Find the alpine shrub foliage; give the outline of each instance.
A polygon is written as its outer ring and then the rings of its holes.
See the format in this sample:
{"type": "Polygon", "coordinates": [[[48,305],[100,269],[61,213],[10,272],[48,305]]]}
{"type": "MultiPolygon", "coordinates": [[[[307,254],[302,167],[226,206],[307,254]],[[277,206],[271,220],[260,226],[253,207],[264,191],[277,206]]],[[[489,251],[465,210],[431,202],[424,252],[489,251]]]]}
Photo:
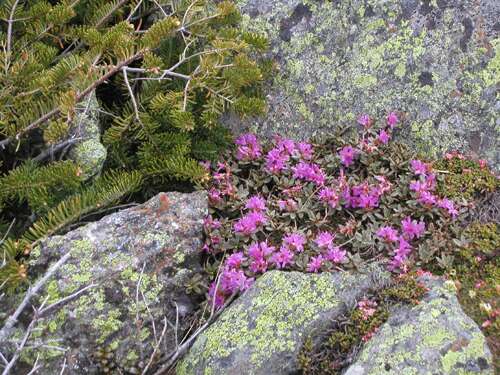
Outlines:
{"type": "Polygon", "coordinates": [[[197,161],[217,158],[220,148],[226,146],[230,135],[217,123],[221,113],[229,109],[241,115],[262,113],[265,108],[259,86],[269,64],[258,56],[267,48],[267,40],[260,35],[241,31],[238,25],[240,14],[232,1],[176,0],[167,2],[128,0],[32,0],[5,0],[0,7],[0,285],[15,285],[27,276],[23,260],[40,238],[61,231],[85,215],[114,204],[138,190],[144,196],[152,194],[168,181],[200,182],[207,174],[197,161]],[[77,116],[88,109],[88,104],[96,93],[100,103],[101,141],[108,151],[102,174],[90,180],[82,171],[86,166],[75,163],[68,156],[75,141],[84,141],[88,134],[75,124],[77,116]]]}
{"type": "MultiPolygon", "coordinates": [[[[399,123],[397,113],[390,113],[385,120],[376,122],[365,114],[358,119],[360,130],[345,128],[344,133],[307,143],[276,137],[273,141],[262,143],[252,134],[244,134],[236,140],[236,150],[221,162],[206,165],[212,174],[208,185],[211,214],[205,220],[206,242],[204,248],[207,270],[214,280],[209,289],[209,297],[216,306],[222,306],[227,298],[248,288],[256,277],[270,269],[298,270],[304,272],[318,272],[357,268],[366,262],[378,261],[384,263],[389,270],[398,274],[417,268],[451,274],[468,242],[463,224],[470,208],[483,190],[478,180],[477,195],[471,190],[467,196],[457,193],[450,199],[444,186],[455,171],[443,169],[443,162],[420,159],[401,143],[389,142],[399,123]]],[[[488,181],[490,192],[499,188],[499,181],[483,162],[470,161],[476,170],[491,177],[482,181],[488,181]]],[[[464,156],[454,153],[445,156],[450,164],[464,156]]]]}

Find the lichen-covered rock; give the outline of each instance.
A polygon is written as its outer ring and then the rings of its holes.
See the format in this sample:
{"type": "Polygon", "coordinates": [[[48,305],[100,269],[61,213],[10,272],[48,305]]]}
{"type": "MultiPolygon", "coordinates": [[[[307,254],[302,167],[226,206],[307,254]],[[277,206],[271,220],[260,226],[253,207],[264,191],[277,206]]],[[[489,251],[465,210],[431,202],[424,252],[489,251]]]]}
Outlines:
{"type": "Polygon", "coordinates": [[[493,375],[492,357],[484,337],[474,321],[464,314],[457,300],[453,283],[427,277],[425,283],[430,289],[421,303],[416,306],[402,306],[391,312],[389,320],[381,326],[378,331],[362,350],[356,362],[348,368],[344,375],[419,374],[440,374],[447,375],[472,374],[493,375]]]}
{"type": "Polygon", "coordinates": [[[255,284],[225,311],[214,324],[198,337],[187,356],[177,367],[177,375],[194,375],[217,374],[276,375],[293,373],[298,370],[297,357],[301,346],[306,337],[316,330],[320,330],[328,324],[330,319],[343,312],[371,288],[375,288],[387,282],[388,274],[374,265],[365,274],[342,272],[337,273],[307,274],[296,272],[269,271],[257,280],[255,284]]]}
{"type": "MultiPolygon", "coordinates": [[[[55,236],[43,241],[32,254],[30,271],[36,275],[43,275],[49,265],[70,251],[71,256],[48,282],[35,305],[48,297],[46,306],[64,298],[90,285],[95,285],[83,293],[59,306],[41,319],[33,332],[29,346],[38,346],[35,350],[25,348],[20,359],[24,362],[32,364],[38,354],[41,368],[37,374],[58,374],[62,364],[66,360],[67,371],[72,374],[139,373],[147,363],[167,321],[166,333],[159,347],[162,353],[168,353],[175,348],[176,334],[180,340],[184,330],[189,326],[188,318],[195,308],[198,300],[186,292],[186,285],[194,274],[200,271],[200,251],[202,243],[203,219],[207,212],[206,192],[189,193],[162,193],[142,205],[115,213],[61,236],[55,236]],[[178,333],[173,329],[178,318],[178,333]]],[[[17,336],[22,335],[22,323],[18,328],[17,336]]],[[[22,322],[29,323],[29,317],[25,317],[22,322]]]]}
{"type": "Polygon", "coordinates": [[[271,57],[276,61],[279,70],[267,90],[269,113],[262,119],[251,119],[243,123],[235,117],[230,116],[225,120],[230,126],[239,130],[246,128],[266,136],[276,134],[305,139],[314,134],[325,134],[333,129],[351,124],[359,114],[366,113],[379,118],[390,110],[400,111],[400,115],[405,118],[405,128],[399,130],[400,138],[411,142],[417,150],[433,155],[451,149],[473,152],[490,160],[494,166],[500,163],[500,128],[498,89],[500,74],[500,3],[494,0],[472,1],[468,0],[400,1],[356,0],[340,1],[290,0],[238,0],[244,14],[244,25],[248,30],[266,33],[271,43],[271,57]]]}
{"type": "Polygon", "coordinates": [[[107,156],[107,150],[100,141],[99,106],[96,96],[94,91],[83,101],[77,104],[75,118],[70,129],[69,135],[72,138],[80,139],[71,149],[68,157],[80,166],[83,178],[87,179],[100,174],[107,156]]]}

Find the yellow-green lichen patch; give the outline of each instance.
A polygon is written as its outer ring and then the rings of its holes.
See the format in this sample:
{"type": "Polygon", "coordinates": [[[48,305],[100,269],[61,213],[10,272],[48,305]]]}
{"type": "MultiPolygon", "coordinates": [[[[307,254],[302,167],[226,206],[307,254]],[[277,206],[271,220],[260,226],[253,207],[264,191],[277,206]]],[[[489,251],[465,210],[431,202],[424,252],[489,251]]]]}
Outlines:
{"type": "Polygon", "coordinates": [[[233,305],[196,341],[189,354],[177,368],[178,374],[195,374],[198,368],[209,369],[223,375],[225,370],[221,364],[243,354],[246,358],[237,366],[249,366],[259,373],[276,357],[291,355],[297,352],[308,328],[313,323],[317,324],[323,314],[340,306],[339,293],[362,283],[366,276],[359,275],[357,279],[343,275],[334,277],[328,273],[316,275],[287,272],[270,271],[260,278],[252,288],[233,305]]]}

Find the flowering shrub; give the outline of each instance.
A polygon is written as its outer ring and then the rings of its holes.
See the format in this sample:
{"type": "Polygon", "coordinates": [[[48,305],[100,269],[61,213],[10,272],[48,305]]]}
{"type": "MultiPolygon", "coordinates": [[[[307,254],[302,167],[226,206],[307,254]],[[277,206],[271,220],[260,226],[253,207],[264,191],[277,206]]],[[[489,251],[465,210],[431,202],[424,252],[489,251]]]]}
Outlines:
{"type": "Polygon", "coordinates": [[[447,175],[447,171],[435,169],[434,162],[418,159],[404,145],[389,141],[397,129],[399,120],[396,113],[391,113],[382,121],[377,122],[366,114],[357,119],[360,127],[349,139],[338,135],[312,142],[298,142],[277,136],[271,142],[261,142],[252,134],[241,135],[236,141],[236,149],[221,162],[208,166],[211,176],[208,183],[210,214],[205,221],[206,241],[204,249],[214,279],[208,295],[217,306],[221,306],[228,297],[249,287],[255,278],[270,269],[298,270],[305,272],[319,272],[353,268],[366,261],[382,261],[394,273],[404,273],[415,267],[450,268],[462,239],[459,234],[459,219],[464,216],[468,202],[458,196],[453,200],[446,196],[437,188],[447,175]]]}

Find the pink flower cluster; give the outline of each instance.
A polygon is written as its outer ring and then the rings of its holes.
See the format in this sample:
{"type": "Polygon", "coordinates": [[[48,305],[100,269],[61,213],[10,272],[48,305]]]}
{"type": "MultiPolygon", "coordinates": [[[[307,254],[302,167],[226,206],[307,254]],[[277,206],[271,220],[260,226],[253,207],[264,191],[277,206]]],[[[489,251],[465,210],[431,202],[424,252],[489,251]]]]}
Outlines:
{"type": "Polygon", "coordinates": [[[235,232],[243,235],[248,236],[253,234],[257,232],[263,225],[267,224],[267,218],[265,214],[266,207],[266,203],[264,199],[258,196],[254,196],[249,198],[244,208],[251,210],[234,223],[234,228],[235,232]]]}
{"type": "Polygon", "coordinates": [[[229,166],[225,163],[218,162],[215,170],[212,174],[212,179],[215,186],[209,189],[208,193],[208,197],[210,204],[215,205],[220,205],[223,201],[224,197],[231,197],[235,194],[236,190],[233,184],[232,179],[231,172],[229,166]]]}
{"type": "Polygon", "coordinates": [[[254,134],[243,134],[235,140],[236,145],[238,146],[237,149],[236,157],[238,160],[247,161],[255,160],[261,157],[262,153],[262,149],[260,144],[257,138],[254,134]]]}
{"type": "Polygon", "coordinates": [[[345,189],[343,193],[343,198],[345,201],[345,206],[348,208],[360,208],[364,209],[369,210],[376,208],[379,204],[379,200],[386,190],[384,188],[381,184],[371,185],[366,181],[361,184],[352,186],[350,189],[345,189]]]}
{"type": "Polygon", "coordinates": [[[435,206],[445,210],[451,218],[455,218],[459,213],[455,206],[454,202],[446,198],[441,199],[433,193],[436,187],[436,176],[429,165],[419,160],[413,160],[409,163],[413,172],[419,179],[410,182],[410,189],[416,193],[418,202],[429,208],[435,206]]]}
{"type": "Polygon", "coordinates": [[[401,227],[402,233],[400,234],[396,229],[391,226],[383,226],[375,233],[386,245],[397,244],[397,247],[394,248],[394,256],[392,260],[389,264],[389,269],[393,271],[397,269],[404,269],[404,264],[411,252],[412,248],[408,241],[422,237],[425,232],[425,223],[422,221],[418,222],[408,217],[401,221],[401,227]]]}
{"type": "Polygon", "coordinates": [[[300,161],[296,166],[292,168],[293,172],[293,176],[294,178],[316,183],[318,185],[323,185],[325,182],[326,176],[319,166],[313,163],[309,163],[300,161]]]}
{"type": "Polygon", "coordinates": [[[366,298],[364,298],[357,302],[358,309],[361,311],[363,320],[367,320],[376,313],[377,303],[376,301],[372,301],[366,298]]]}
{"type": "Polygon", "coordinates": [[[313,153],[313,149],[312,145],[306,142],[294,142],[293,140],[276,137],[275,140],[275,147],[268,152],[265,158],[266,169],[271,173],[275,174],[279,173],[288,168],[288,164],[291,157],[307,160],[312,159],[313,153]]]}
{"type": "Polygon", "coordinates": [[[329,261],[333,263],[342,263],[345,259],[346,255],[346,251],[341,249],[340,247],[334,245],[333,242],[335,238],[335,234],[333,234],[327,231],[323,231],[318,233],[314,241],[318,248],[320,252],[320,254],[311,258],[307,266],[307,272],[319,272],[325,261],[329,261]]]}

